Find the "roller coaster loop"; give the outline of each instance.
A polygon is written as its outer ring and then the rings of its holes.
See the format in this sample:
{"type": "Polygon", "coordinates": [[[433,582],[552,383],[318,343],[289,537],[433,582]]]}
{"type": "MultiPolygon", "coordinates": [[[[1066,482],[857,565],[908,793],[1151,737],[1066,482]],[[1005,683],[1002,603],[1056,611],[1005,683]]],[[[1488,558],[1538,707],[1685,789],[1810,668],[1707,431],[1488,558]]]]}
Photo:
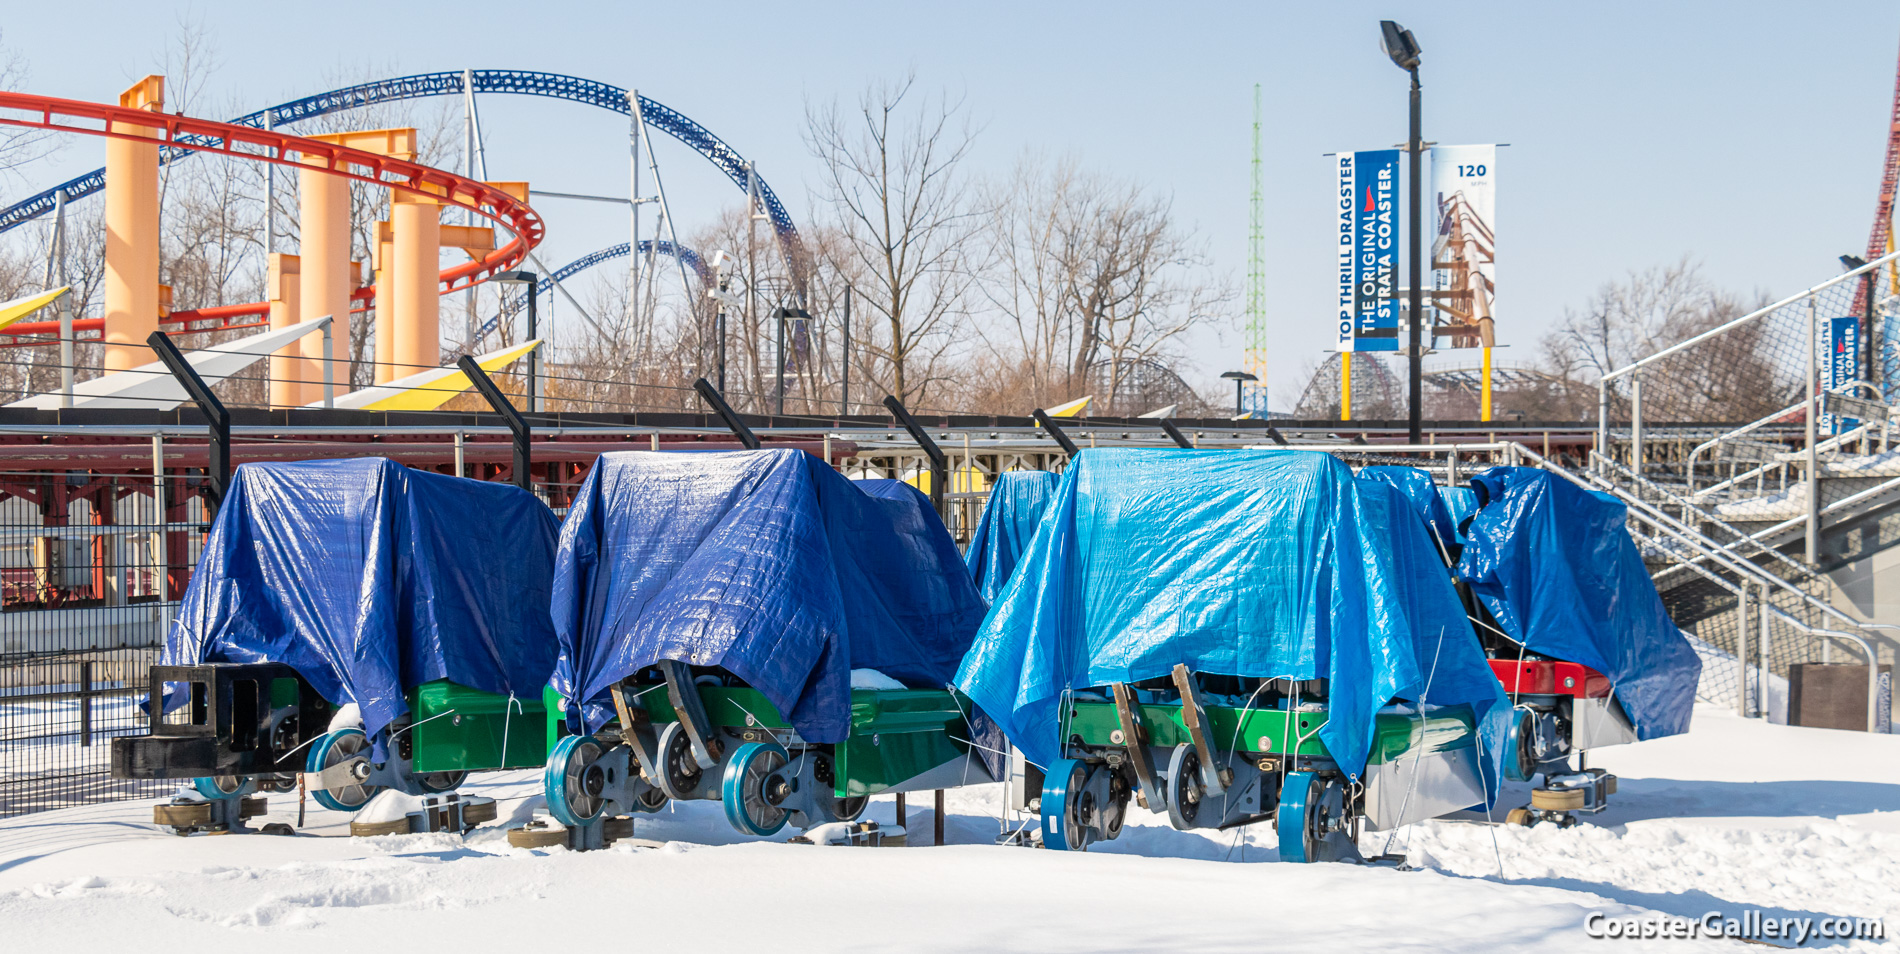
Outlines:
{"type": "MultiPolygon", "coordinates": [[[[465,94],[463,71],[447,71],[380,80],[301,98],[233,119],[230,124],[258,128],[273,128],[341,111],[412,98],[465,94]]],[[[542,96],[581,103],[631,116],[627,91],[609,84],[561,74],[515,70],[473,70],[471,74],[473,92],[542,96]]],[[[707,157],[742,190],[746,187],[746,161],[732,147],[686,116],[645,96],[639,97],[644,120],[707,157]]],[[[69,202],[105,188],[104,170],[99,168],[0,210],[0,233],[53,210],[57,193],[64,190],[69,202]]],[[[760,200],[789,261],[803,261],[797,229],[776,194],[759,178],[760,200]]],[[[189,141],[182,140],[174,144],[181,148],[161,151],[161,163],[188,155],[189,141]]]]}
{"type": "MultiPolygon", "coordinates": [[[[629,253],[629,243],[622,242],[590,253],[564,265],[539,284],[539,295],[551,300],[558,284],[585,270],[603,262],[623,257],[629,253]]],[[[668,241],[641,240],[639,244],[641,255],[652,253],[673,256],[693,270],[703,287],[710,287],[715,278],[697,252],[687,246],[676,246],[668,241]]],[[[506,296],[500,314],[489,318],[480,328],[476,340],[480,340],[495,330],[501,321],[511,318],[526,306],[525,292],[506,296]]]]}

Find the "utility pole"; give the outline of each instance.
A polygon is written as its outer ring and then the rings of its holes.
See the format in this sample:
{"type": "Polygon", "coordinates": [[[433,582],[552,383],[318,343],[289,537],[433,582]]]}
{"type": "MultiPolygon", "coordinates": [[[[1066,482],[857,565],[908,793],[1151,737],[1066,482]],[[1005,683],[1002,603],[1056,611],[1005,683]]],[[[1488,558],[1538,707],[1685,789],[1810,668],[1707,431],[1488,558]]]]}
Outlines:
{"type": "MultiPolygon", "coordinates": [[[[1262,420],[1268,416],[1269,404],[1267,388],[1267,331],[1264,310],[1264,230],[1261,147],[1261,84],[1255,84],[1251,172],[1249,255],[1246,298],[1246,341],[1243,368],[1257,379],[1246,388],[1253,392],[1252,409],[1262,420]]],[[[1236,416],[1243,412],[1237,408],[1236,416]]]]}

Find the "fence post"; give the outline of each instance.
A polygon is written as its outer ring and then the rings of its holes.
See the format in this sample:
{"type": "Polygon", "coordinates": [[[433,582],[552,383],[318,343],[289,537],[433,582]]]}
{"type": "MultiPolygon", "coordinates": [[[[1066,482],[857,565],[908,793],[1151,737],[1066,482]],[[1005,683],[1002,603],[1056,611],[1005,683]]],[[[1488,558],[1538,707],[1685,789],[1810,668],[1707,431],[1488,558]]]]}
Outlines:
{"type": "Polygon", "coordinates": [[[1765,720],[1771,713],[1769,698],[1771,623],[1769,608],[1771,601],[1768,585],[1764,581],[1761,585],[1762,594],[1761,599],[1759,633],[1757,649],[1757,686],[1756,713],[1765,720]]]}
{"type": "Polygon", "coordinates": [[[93,685],[93,661],[81,661],[79,665],[80,680],[79,699],[80,745],[88,748],[91,743],[92,728],[91,697],[93,685]]]}
{"type": "Polygon", "coordinates": [[[1609,405],[1610,406],[1607,378],[1599,378],[1599,421],[1596,452],[1607,461],[1610,454],[1609,405]]]}
{"type": "Polygon", "coordinates": [[[1051,419],[1042,408],[1037,408],[1033,412],[1032,416],[1058,443],[1069,458],[1075,457],[1079,452],[1078,448],[1058,424],[1051,419]]]}
{"type": "Polygon", "coordinates": [[[1644,468],[1642,405],[1642,371],[1631,374],[1631,469],[1639,477],[1643,476],[1644,468]]]}
{"type": "Polygon", "coordinates": [[[326,322],[322,328],[323,390],[322,408],[332,409],[334,405],[333,340],[332,323],[326,322]]]}
{"type": "Polygon", "coordinates": [[[163,331],[154,331],[146,341],[207,418],[210,432],[208,476],[211,484],[211,511],[215,514],[228,490],[231,472],[230,455],[230,415],[228,411],[163,331]]]}
{"type": "Polygon", "coordinates": [[[522,489],[532,492],[531,465],[531,428],[507,398],[493,382],[476,361],[465,355],[458,359],[457,365],[470,379],[476,388],[508,425],[513,435],[513,458],[514,482],[522,489]]]}
{"type": "Polygon", "coordinates": [[[1808,338],[1806,368],[1806,396],[1808,403],[1805,426],[1807,483],[1807,517],[1804,537],[1805,561],[1812,567],[1818,564],[1820,500],[1817,439],[1820,398],[1818,391],[1818,321],[1815,295],[1809,294],[1807,303],[1808,338]]]}
{"type": "Polygon", "coordinates": [[[931,485],[928,495],[940,518],[948,522],[945,510],[945,487],[949,472],[947,456],[896,396],[888,394],[882,402],[893,416],[923,450],[928,460],[931,485]]]}
{"type": "Polygon", "coordinates": [[[744,447],[750,450],[757,450],[761,448],[761,443],[757,437],[731,408],[716,389],[702,377],[694,381],[693,388],[708,405],[713,409],[744,447]]]}
{"type": "Polygon", "coordinates": [[[1743,717],[1747,717],[1747,675],[1746,648],[1749,634],[1748,589],[1745,581],[1737,591],[1738,606],[1737,635],[1735,650],[1737,662],[1737,715],[1743,717]]]}

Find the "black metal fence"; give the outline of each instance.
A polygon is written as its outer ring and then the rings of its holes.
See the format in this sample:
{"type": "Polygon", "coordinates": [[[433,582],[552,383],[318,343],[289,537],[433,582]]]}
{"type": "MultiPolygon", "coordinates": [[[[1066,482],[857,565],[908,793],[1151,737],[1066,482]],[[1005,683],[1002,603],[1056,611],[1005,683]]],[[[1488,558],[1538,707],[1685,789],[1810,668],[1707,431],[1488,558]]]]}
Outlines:
{"type": "Polygon", "coordinates": [[[203,507],[194,495],[160,505],[154,498],[160,492],[151,477],[13,469],[0,476],[0,628],[0,816],[161,792],[166,783],[114,781],[109,774],[110,739],[145,730],[139,704],[145,669],[154,662],[202,542],[203,507]]]}

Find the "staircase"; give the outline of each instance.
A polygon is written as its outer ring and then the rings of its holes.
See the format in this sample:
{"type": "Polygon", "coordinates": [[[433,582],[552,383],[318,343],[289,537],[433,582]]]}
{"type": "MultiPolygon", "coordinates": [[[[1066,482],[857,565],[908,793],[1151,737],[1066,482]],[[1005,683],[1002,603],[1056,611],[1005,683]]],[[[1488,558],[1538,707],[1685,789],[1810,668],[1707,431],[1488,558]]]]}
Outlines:
{"type": "MultiPolygon", "coordinates": [[[[1705,653],[1702,697],[1730,702],[1746,715],[1768,714],[1783,702],[1789,665],[1811,662],[1893,663],[1899,625],[1860,618],[1829,574],[1900,544],[1900,419],[1887,401],[1900,398],[1900,367],[1884,367],[1876,382],[1860,379],[1861,336],[1871,329],[1884,365],[1894,365],[1900,296],[1865,292],[1900,288],[1891,278],[1900,256],[1891,255],[1662,350],[1605,376],[1600,386],[1598,443],[1587,465],[1572,473],[1521,448],[1516,455],[1627,503],[1630,526],[1672,617],[1705,653]],[[1721,428],[1686,453],[1687,434],[1706,437],[1712,429],[1680,425],[1742,403],[1731,389],[1745,380],[1768,396],[1782,392],[1793,402],[1740,427],[1721,428]],[[1857,306],[1866,309],[1857,319],[1827,320],[1857,306]]],[[[1869,728],[1889,725],[1890,683],[1870,669],[1869,728]]]]}

